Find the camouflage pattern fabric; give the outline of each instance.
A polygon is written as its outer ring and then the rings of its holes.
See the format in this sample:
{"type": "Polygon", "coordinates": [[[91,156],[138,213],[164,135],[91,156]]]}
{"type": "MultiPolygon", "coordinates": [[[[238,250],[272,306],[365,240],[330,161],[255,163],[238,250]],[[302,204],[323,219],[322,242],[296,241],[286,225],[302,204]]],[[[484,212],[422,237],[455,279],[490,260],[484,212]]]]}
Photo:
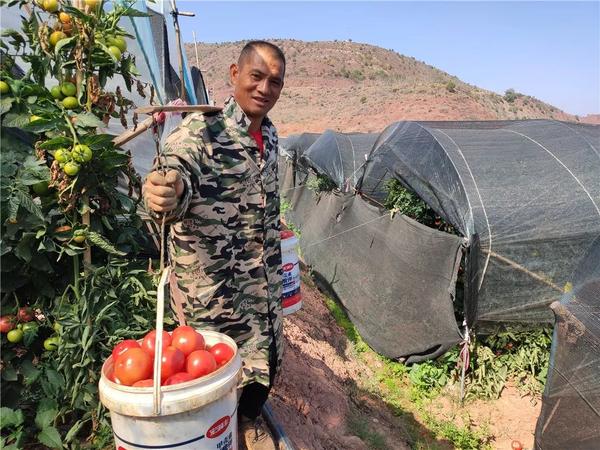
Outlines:
{"type": "MultiPolygon", "coordinates": [[[[171,286],[171,306],[178,319],[201,330],[214,330],[227,334],[237,342],[243,362],[242,386],[254,381],[269,386],[269,346],[274,339],[277,352],[277,368],[281,363],[283,344],[282,337],[280,219],[277,164],[278,138],[274,127],[267,117],[261,126],[265,151],[261,159],[255,140],[248,133],[249,119],[232,97],[218,113],[195,113],[188,115],[166,140],[163,157],[163,166],[179,170],[186,188],[177,207],[170,215],[169,253],[172,271],[171,286]]],[[[156,160],[154,170],[160,168],[156,160]]]]}

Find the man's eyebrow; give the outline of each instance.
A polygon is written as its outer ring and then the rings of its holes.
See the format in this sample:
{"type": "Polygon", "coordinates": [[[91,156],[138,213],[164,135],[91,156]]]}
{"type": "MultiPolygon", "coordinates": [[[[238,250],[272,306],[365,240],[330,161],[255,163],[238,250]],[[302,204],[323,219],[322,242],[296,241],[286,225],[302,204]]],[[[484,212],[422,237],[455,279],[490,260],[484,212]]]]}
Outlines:
{"type": "Polygon", "coordinates": [[[273,80],[277,80],[278,82],[282,82],[282,77],[276,76],[272,76],[264,72],[259,69],[251,69],[250,72],[252,74],[259,74],[259,75],[267,77],[273,80]]]}

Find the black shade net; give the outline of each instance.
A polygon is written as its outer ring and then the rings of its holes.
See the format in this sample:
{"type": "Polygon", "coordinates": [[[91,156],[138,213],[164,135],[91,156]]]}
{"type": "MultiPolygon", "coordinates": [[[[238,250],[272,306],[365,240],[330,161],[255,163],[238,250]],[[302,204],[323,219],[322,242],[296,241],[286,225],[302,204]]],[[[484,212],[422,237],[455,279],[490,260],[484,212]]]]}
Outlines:
{"type": "Polygon", "coordinates": [[[297,184],[293,185],[294,171],[291,162],[282,162],[281,167],[281,185],[283,196],[293,207],[286,215],[288,220],[301,230],[300,242],[302,259],[311,266],[318,280],[346,309],[351,319],[366,342],[378,352],[392,358],[406,357],[409,362],[416,362],[438,356],[462,339],[454,317],[453,307],[455,279],[464,242],[462,238],[432,229],[401,215],[391,216],[390,212],[349,193],[330,192],[317,195],[306,186],[304,173],[296,176],[297,184]]]}
{"type": "MultiPolygon", "coordinates": [[[[332,284],[333,280],[346,279],[352,288],[345,288],[339,280],[333,285],[335,292],[371,345],[388,356],[410,356],[446,343],[448,334],[432,330],[420,323],[431,314],[446,318],[456,332],[456,324],[450,314],[455,286],[436,285],[442,276],[437,263],[448,269],[448,261],[457,259],[456,249],[444,239],[437,239],[435,248],[424,250],[433,230],[419,225],[412,236],[398,218],[390,219],[389,229],[377,222],[362,226],[359,220],[373,218],[362,211],[366,199],[372,208],[383,203],[387,195],[386,182],[395,178],[426,202],[434,211],[458,230],[465,239],[449,238],[466,245],[465,290],[465,313],[468,324],[482,333],[493,324],[513,322],[528,323],[552,322],[553,316],[548,306],[562,295],[576,264],[600,231],[600,127],[546,120],[453,122],[400,122],[392,124],[380,134],[345,134],[328,131],[319,136],[307,133],[282,140],[283,154],[292,157],[292,164],[284,164],[282,195],[292,205],[288,217],[303,233],[302,246],[327,239],[323,243],[304,251],[306,260],[332,284]],[[340,193],[358,191],[362,200],[344,201],[344,211],[329,204],[328,193],[315,194],[307,191],[304,185],[311,171],[332,178],[340,193]],[[428,302],[414,326],[402,326],[395,335],[389,337],[382,327],[370,329],[368,323],[375,323],[360,306],[361,302],[370,305],[373,317],[393,313],[394,320],[401,321],[428,302]],[[373,226],[390,233],[383,239],[388,247],[371,258],[363,243],[373,241],[373,226]],[[364,285],[359,300],[352,297],[359,290],[352,284],[366,272],[382,274],[372,286],[364,285]],[[339,229],[341,220],[351,218],[348,226],[357,230],[331,240],[331,228],[339,229]],[[418,283],[412,281],[418,275],[423,283],[441,292],[429,292],[425,302],[418,283]],[[426,344],[405,349],[402,344],[422,342],[426,344]],[[391,291],[382,288],[395,283],[403,285],[391,291]],[[430,267],[420,274],[413,267],[430,267]],[[345,243],[331,248],[333,240],[345,243]],[[390,304],[399,305],[398,310],[390,309],[390,304]]],[[[456,279],[456,272],[443,273],[449,280],[456,279]]]]}
{"type": "Polygon", "coordinates": [[[537,450],[592,450],[600,448],[600,236],[583,258],[572,278],[572,290],[564,295],[562,299],[552,305],[556,319],[550,366],[544,394],[541,413],[537,422],[535,442],[537,450]]]}

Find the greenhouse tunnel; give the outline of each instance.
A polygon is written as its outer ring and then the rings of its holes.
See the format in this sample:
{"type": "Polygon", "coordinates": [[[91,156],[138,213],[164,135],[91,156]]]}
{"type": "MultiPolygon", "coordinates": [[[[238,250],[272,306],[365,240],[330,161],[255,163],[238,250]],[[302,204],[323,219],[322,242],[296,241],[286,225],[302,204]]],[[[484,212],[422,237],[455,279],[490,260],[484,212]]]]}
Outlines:
{"type": "Polygon", "coordinates": [[[286,216],[302,231],[301,246],[305,260],[335,293],[369,345],[389,357],[406,357],[409,362],[433,357],[462,339],[452,311],[458,267],[462,253],[466,251],[465,312],[468,325],[483,333],[495,325],[514,322],[536,324],[554,320],[548,305],[559,298],[574,268],[600,230],[600,186],[599,127],[544,120],[470,122],[397,122],[378,135],[327,131],[319,137],[308,133],[286,139],[282,145],[286,157],[281,167],[282,195],[291,205],[286,216]],[[461,233],[462,237],[439,232],[400,215],[392,216],[381,207],[387,195],[386,182],[396,178],[461,233]],[[333,192],[316,194],[305,186],[312,170],[333,180],[339,189],[333,192]],[[357,166],[361,171],[351,191],[346,182],[357,166]]]}

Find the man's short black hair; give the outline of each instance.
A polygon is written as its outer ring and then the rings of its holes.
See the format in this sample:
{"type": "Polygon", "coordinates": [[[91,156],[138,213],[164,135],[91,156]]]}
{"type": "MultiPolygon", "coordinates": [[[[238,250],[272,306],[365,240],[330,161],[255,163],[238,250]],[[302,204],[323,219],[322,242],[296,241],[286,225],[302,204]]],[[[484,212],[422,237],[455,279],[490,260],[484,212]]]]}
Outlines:
{"type": "Polygon", "coordinates": [[[267,49],[280,60],[283,64],[285,74],[286,62],[285,55],[281,49],[277,46],[270,42],[262,40],[252,40],[247,43],[243,48],[238,59],[238,66],[241,66],[250,55],[258,49],[267,49]]]}

